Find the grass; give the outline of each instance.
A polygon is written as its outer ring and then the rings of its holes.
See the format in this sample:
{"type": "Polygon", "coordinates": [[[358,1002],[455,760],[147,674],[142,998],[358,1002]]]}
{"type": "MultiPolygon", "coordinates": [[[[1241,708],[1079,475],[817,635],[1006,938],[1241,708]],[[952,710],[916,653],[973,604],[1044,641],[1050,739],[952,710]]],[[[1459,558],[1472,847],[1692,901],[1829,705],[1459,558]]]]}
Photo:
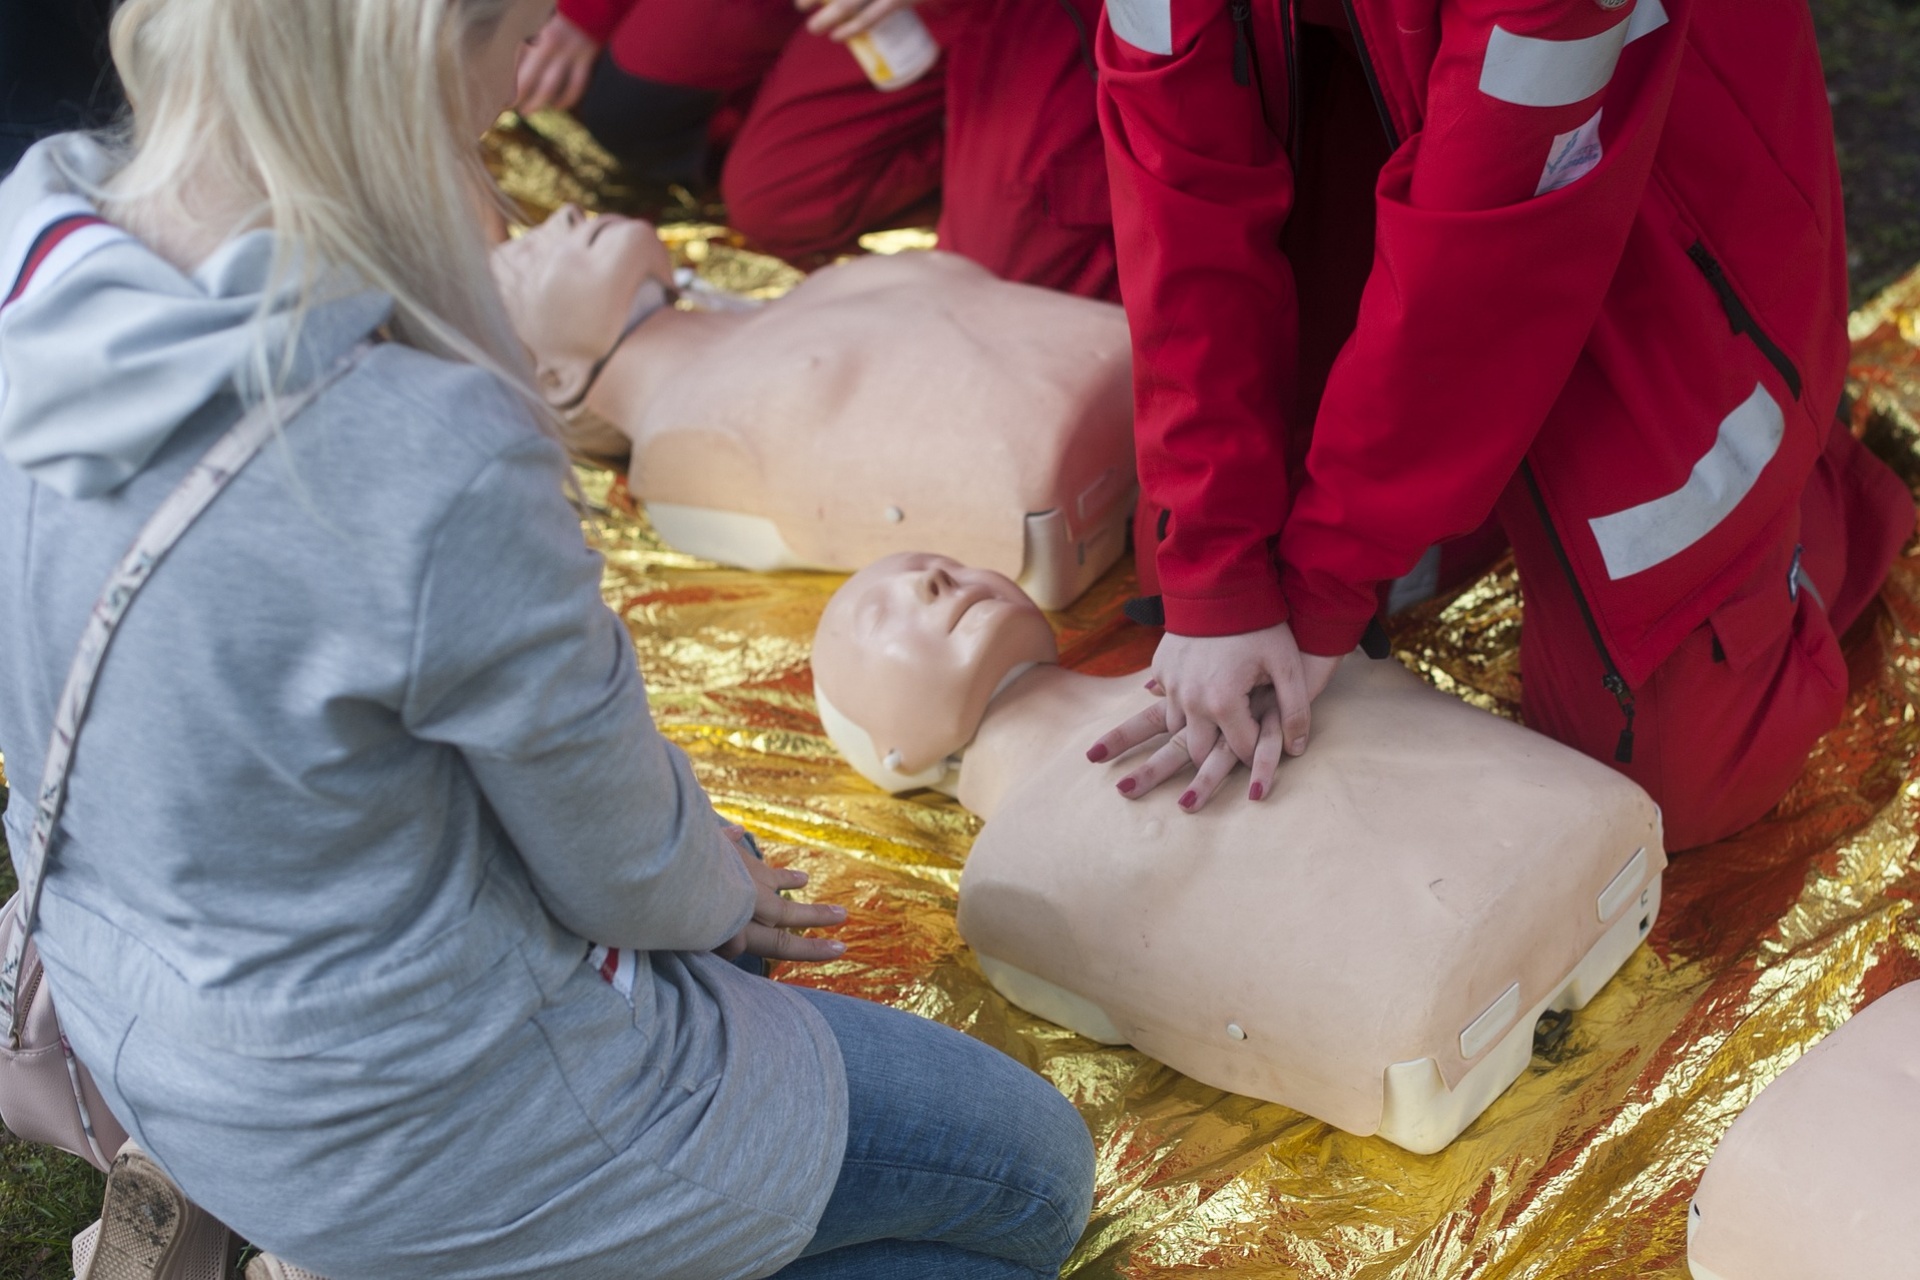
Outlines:
{"type": "Polygon", "coordinates": [[[1920,0],[1813,0],[1812,7],[1826,69],[1846,204],[1853,292],[1856,306],[1920,261],[1920,0]]]}

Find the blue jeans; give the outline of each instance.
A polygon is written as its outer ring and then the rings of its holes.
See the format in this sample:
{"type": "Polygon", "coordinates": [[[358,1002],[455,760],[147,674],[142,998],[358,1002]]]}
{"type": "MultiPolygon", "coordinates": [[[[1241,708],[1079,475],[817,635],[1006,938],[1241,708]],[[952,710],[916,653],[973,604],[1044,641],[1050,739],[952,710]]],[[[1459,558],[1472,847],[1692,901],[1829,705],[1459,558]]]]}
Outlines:
{"type": "Polygon", "coordinates": [[[935,1022],[869,1002],[796,987],[821,1012],[835,1035],[845,1060],[849,1094],[848,1144],[838,1181],[807,1251],[777,1275],[785,1280],[992,1280],[1056,1276],[1088,1221],[1093,1189],[1093,1150],[1087,1127],[1074,1108],[1044,1079],[992,1048],[935,1022]]]}

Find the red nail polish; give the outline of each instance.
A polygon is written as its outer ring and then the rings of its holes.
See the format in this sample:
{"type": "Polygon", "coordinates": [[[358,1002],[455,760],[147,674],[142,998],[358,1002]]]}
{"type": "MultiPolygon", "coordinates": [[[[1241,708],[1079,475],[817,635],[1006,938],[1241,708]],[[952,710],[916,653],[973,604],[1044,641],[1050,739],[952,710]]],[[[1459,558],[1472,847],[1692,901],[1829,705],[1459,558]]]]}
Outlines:
{"type": "Polygon", "coordinates": [[[1180,797],[1179,803],[1182,808],[1191,810],[1193,808],[1198,798],[1194,791],[1189,790],[1180,797]]]}
{"type": "Polygon", "coordinates": [[[1103,744],[1096,744],[1087,751],[1086,755],[1089,762],[1097,763],[1105,760],[1109,754],[1108,748],[1103,744]]]}
{"type": "Polygon", "coordinates": [[[1117,785],[1117,789],[1124,795],[1131,795],[1135,789],[1136,785],[1135,780],[1131,778],[1124,778],[1117,785]]]}
{"type": "Polygon", "coordinates": [[[1263,784],[1255,782],[1250,786],[1249,796],[1251,800],[1258,801],[1262,799],[1265,793],[1263,784]]]}

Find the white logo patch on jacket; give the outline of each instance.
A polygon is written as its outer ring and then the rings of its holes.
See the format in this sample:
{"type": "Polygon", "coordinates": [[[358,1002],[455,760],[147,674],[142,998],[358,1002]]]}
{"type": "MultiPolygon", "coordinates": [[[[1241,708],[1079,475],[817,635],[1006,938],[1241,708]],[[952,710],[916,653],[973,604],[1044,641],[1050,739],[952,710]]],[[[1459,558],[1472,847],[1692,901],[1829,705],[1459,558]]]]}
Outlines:
{"type": "Polygon", "coordinates": [[[1570,185],[1597,167],[1603,157],[1600,129],[1602,111],[1597,111],[1586,123],[1573,130],[1557,135],[1553,140],[1548,157],[1535,192],[1537,197],[1570,185]]]}

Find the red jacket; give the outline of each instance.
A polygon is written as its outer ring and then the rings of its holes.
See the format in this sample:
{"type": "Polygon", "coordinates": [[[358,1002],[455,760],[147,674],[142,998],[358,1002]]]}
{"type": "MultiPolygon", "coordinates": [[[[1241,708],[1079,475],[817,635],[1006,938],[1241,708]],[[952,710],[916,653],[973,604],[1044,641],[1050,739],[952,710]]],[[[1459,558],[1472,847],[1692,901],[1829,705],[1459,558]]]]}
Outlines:
{"type": "Polygon", "coordinates": [[[618,26],[639,0],[559,0],[558,11],[591,38],[603,45],[609,42],[618,26]]]}
{"type": "Polygon", "coordinates": [[[1638,684],[1793,530],[1800,493],[1842,395],[1847,297],[1840,200],[1827,97],[1805,0],[1344,0],[1391,154],[1376,178],[1372,259],[1353,328],[1324,383],[1304,471],[1290,496],[1286,439],[1317,389],[1296,387],[1301,333],[1340,319],[1297,314],[1295,277],[1281,240],[1304,269],[1321,262],[1315,229],[1288,228],[1297,158],[1326,127],[1308,100],[1296,0],[1109,0],[1097,43],[1123,292],[1134,334],[1140,468],[1148,501],[1168,511],[1156,561],[1169,627],[1184,634],[1230,634],[1290,620],[1302,648],[1327,655],[1352,649],[1375,611],[1376,585],[1408,571],[1430,544],[1477,528],[1510,482],[1533,489],[1608,652],[1629,684],[1638,684]]]}

